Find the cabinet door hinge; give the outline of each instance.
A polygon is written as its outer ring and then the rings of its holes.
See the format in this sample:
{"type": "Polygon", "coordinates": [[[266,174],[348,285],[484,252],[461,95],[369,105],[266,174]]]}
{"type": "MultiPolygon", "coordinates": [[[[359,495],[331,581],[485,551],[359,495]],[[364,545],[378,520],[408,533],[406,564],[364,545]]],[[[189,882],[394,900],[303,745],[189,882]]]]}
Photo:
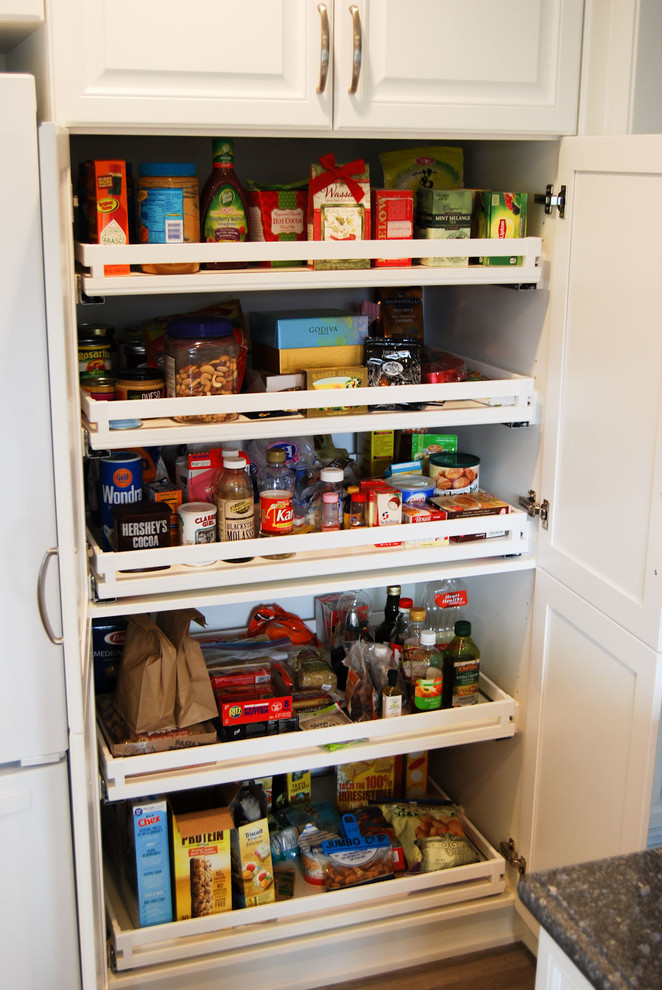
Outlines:
{"type": "Polygon", "coordinates": [[[557,207],[560,217],[564,218],[565,214],[566,192],[566,186],[562,185],[558,194],[554,194],[554,189],[552,184],[547,184],[545,194],[535,194],[534,199],[535,203],[543,204],[545,213],[551,215],[554,207],[557,207]]]}
{"type": "Polygon", "coordinates": [[[522,508],[526,509],[529,516],[534,517],[539,515],[542,527],[547,530],[549,521],[550,507],[549,501],[545,499],[538,503],[535,490],[529,490],[528,497],[522,496],[519,497],[519,504],[522,508]]]}
{"type": "Polygon", "coordinates": [[[500,850],[505,859],[509,864],[517,869],[520,875],[524,874],[526,870],[526,860],[517,854],[514,840],[510,837],[507,842],[503,841],[500,844],[500,850]]]}

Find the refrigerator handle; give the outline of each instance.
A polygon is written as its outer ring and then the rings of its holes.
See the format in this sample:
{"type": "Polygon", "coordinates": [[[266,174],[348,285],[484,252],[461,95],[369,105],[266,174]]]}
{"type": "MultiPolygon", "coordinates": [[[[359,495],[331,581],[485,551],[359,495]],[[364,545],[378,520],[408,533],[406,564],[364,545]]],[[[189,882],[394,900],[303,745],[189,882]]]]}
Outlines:
{"type": "Polygon", "coordinates": [[[49,562],[52,556],[58,556],[58,547],[53,547],[48,549],[45,553],[40,566],[38,578],[37,594],[39,613],[44,630],[51,641],[55,645],[62,645],[65,637],[56,635],[51,625],[46,606],[44,590],[46,574],[49,562]]]}

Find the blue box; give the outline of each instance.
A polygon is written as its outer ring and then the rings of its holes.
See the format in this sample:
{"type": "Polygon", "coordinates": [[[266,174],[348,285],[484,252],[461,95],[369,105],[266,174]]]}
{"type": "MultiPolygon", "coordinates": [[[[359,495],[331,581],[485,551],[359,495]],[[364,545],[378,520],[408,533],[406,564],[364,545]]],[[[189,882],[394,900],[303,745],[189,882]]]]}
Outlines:
{"type": "Polygon", "coordinates": [[[263,312],[252,313],[250,317],[250,334],[252,342],[280,349],[290,349],[302,347],[360,345],[364,343],[368,333],[369,319],[368,315],[350,314],[335,309],[313,310],[301,311],[263,312]]]}
{"type": "Polygon", "coordinates": [[[129,910],[135,926],[144,927],[173,921],[168,826],[168,807],[164,797],[157,796],[127,802],[123,848],[123,877],[126,882],[129,910]]]}

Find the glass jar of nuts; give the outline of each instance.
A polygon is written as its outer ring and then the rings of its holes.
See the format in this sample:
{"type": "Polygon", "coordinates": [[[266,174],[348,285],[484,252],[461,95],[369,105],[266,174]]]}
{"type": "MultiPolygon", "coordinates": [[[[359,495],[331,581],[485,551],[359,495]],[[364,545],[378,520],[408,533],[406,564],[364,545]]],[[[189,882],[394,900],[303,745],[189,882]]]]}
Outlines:
{"type": "MultiPolygon", "coordinates": [[[[205,315],[186,317],[174,317],[168,321],[165,350],[165,366],[166,392],[168,397],[181,397],[227,395],[237,393],[238,375],[237,370],[239,347],[233,335],[232,323],[226,319],[205,315]]],[[[222,422],[237,419],[236,411],[203,415],[173,416],[177,422],[198,423],[222,422]]]]}

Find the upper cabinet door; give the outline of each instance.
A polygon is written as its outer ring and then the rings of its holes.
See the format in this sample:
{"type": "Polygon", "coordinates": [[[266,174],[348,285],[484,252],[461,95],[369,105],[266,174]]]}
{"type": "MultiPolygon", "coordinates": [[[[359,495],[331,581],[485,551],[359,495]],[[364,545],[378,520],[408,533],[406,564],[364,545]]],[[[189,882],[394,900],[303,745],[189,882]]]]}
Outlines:
{"type": "Polygon", "coordinates": [[[326,5],[306,0],[189,0],[181,5],[173,0],[106,0],[58,0],[52,3],[48,23],[54,93],[51,112],[57,123],[71,126],[138,125],[156,130],[171,127],[217,127],[235,134],[259,129],[330,128],[332,80],[331,31],[325,60],[325,8],[332,29],[332,2],[326,5]],[[329,72],[325,81],[323,68],[326,63],[329,72]]]}
{"type": "Polygon", "coordinates": [[[576,133],[582,30],[583,0],[447,0],[339,0],[335,0],[335,64],[334,127],[338,132],[375,131],[401,135],[438,134],[560,135],[576,133]]]}
{"type": "Polygon", "coordinates": [[[544,418],[541,498],[549,500],[548,529],[540,528],[539,563],[550,573],[656,651],[662,650],[662,335],[659,330],[662,307],[659,236],[662,225],[662,136],[568,138],[562,141],[557,188],[562,184],[567,188],[565,219],[556,216],[550,292],[550,348],[544,418]]]}

